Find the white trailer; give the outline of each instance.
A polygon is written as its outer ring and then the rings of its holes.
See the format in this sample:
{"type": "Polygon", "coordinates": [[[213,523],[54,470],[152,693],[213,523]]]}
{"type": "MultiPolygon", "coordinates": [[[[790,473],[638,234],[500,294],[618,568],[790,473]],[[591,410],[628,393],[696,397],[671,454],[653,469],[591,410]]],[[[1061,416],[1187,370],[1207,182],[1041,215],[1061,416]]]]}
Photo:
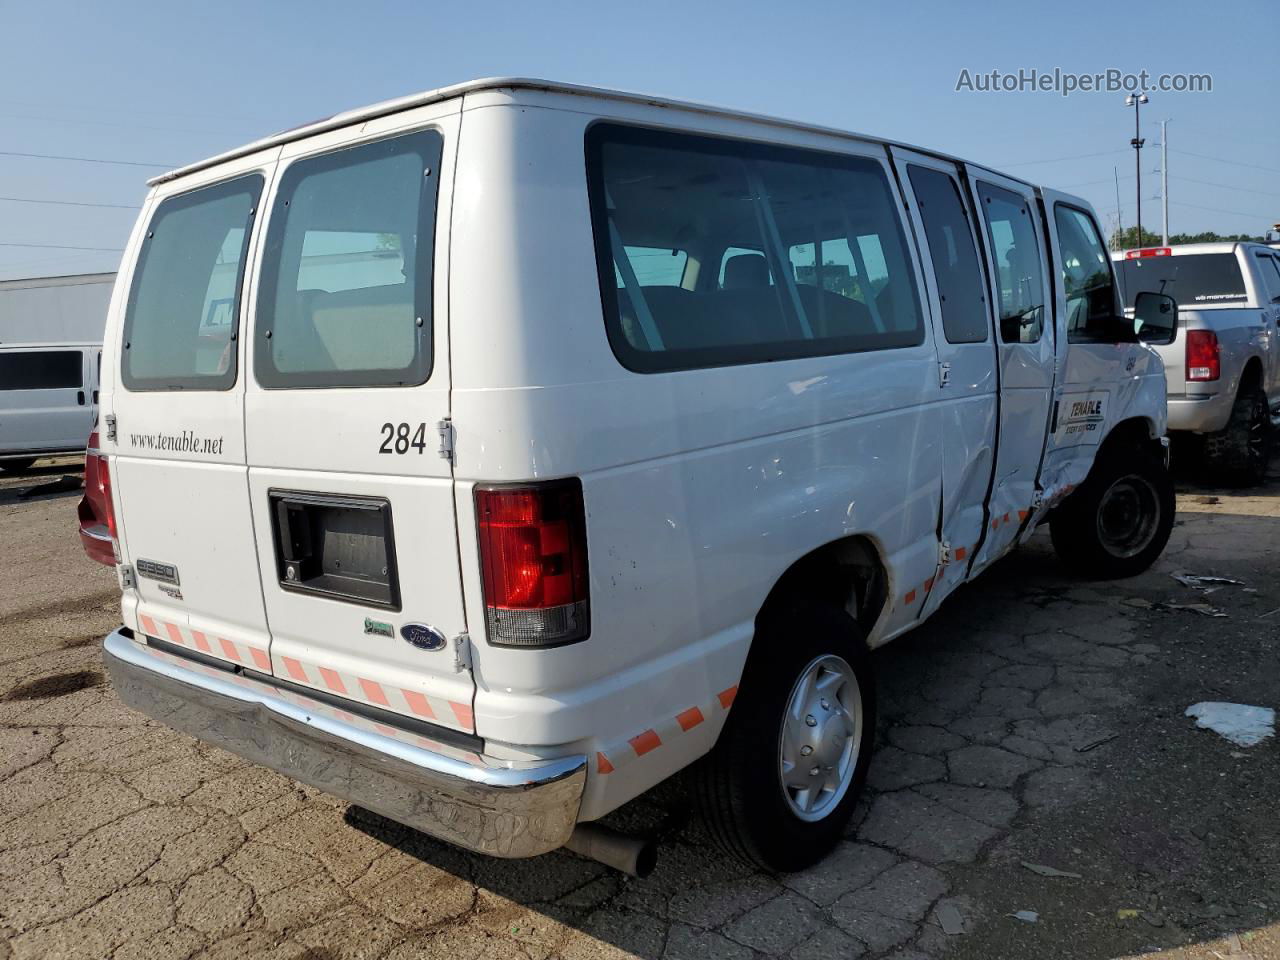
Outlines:
{"type": "Polygon", "coordinates": [[[9,345],[24,343],[101,343],[115,274],[110,272],[78,275],[0,281],[0,344],[9,345]]]}

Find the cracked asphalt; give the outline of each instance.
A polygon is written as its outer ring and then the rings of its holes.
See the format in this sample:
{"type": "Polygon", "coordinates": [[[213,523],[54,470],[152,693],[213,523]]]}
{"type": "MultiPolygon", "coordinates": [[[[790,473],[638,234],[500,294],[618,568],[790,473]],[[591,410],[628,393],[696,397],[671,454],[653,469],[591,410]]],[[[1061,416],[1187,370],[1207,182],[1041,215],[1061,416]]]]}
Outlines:
{"type": "Polygon", "coordinates": [[[1171,547],[1155,568],[1135,580],[1098,584],[1066,578],[1043,534],[948,601],[933,621],[875,655],[882,713],[869,787],[845,841],[828,860],[806,873],[776,877],[750,870],[717,854],[688,808],[679,777],[610,816],[614,825],[664,836],[658,869],[648,880],[630,880],[565,852],[526,861],[497,861],[463,853],[147,721],[119,704],[104,676],[97,640],[118,623],[114,574],[84,558],[75,531],[76,493],[19,498],[18,489],[63,475],[57,465],[0,486],[0,958],[299,958],[731,958],[954,958],[1280,958],[1280,742],[1240,749],[1182,716],[1187,705],[1207,699],[1280,707],[1280,585],[1273,582],[1280,541],[1280,483],[1244,493],[1183,488],[1171,547]],[[1225,575],[1247,581],[1205,595],[1170,579],[1173,572],[1225,575]],[[1168,607],[1169,603],[1208,603],[1226,617],[1168,607]]]}

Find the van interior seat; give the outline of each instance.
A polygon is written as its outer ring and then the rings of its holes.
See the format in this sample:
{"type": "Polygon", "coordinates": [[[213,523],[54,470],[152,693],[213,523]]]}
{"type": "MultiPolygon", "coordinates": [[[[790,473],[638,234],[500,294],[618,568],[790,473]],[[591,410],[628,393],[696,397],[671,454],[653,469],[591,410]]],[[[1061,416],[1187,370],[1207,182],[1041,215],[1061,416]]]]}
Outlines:
{"type": "Polygon", "coordinates": [[[322,290],[299,291],[299,317],[287,336],[274,339],[273,354],[278,368],[284,371],[321,371],[405,368],[413,362],[416,339],[412,287],[408,282],[330,292],[322,290]]]}

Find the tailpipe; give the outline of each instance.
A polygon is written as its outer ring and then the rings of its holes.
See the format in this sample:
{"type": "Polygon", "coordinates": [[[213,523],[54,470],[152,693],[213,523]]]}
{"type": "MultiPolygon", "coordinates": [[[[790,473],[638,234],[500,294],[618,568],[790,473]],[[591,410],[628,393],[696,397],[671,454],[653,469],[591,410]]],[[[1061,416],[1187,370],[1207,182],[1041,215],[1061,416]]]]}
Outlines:
{"type": "Polygon", "coordinates": [[[655,840],[632,837],[596,823],[579,823],[564,846],[569,850],[637,878],[647,877],[656,866],[657,846],[655,840]]]}

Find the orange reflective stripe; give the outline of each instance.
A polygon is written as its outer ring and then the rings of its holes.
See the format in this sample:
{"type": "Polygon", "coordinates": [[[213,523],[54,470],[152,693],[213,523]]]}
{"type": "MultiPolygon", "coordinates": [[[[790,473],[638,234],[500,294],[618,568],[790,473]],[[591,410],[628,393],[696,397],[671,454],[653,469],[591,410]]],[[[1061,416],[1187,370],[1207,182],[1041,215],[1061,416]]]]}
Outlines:
{"type": "Polygon", "coordinates": [[[693,727],[703,722],[704,718],[700,709],[696,706],[684,711],[677,715],[676,719],[683,731],[687,731],[693,727]]]}
{"type": "Polygon", "coordinates": [[[219,644],[226,658],[238,663],[243,662],[234,643],[224,638],[218,638],[219,644]]]}
{"type": "Polygon", "coordinates": [[[289,675],[295,680],[302,683],[309,683],[307,675],[302,665],[298,660],[288,657],[281,657],[282,661],[289,675]]]}
{"type": "Polygon", "coordinates": [[[615,768],[606,755],[602,752],[597,752],[597,769],[599,773],[606,774],[614,772],[615,768]]]}
{"type": "Polygon", "coordinates": [[[737,684],[719,693],[717,697],[721,707],[725,709],[729,709],[735,700],[738,689],[737,684]]]}
{"type": "Polygon", "coordinates": [[[904,603],[907,605],[913,604],[916,598],[916,592],[913,588],[912,590],[908,591],[904,598],[904,603]]]}
{"type": "Polygon", "coordinates": [[[249,647],[250,653],[255,664],[261,672],[271,673],[271,662],[269,657],[265,651],[259,648],[253,647],[249,647]]]}
{"type": "Polygon", "coordinates": [[[363,678],[358,678],[358,681],[367,699],[382,706],[390,707],[390,705],[385,693],[378,683],[363,678]]]}
{"type": "Polygon", "coordinates": [[[650,729],[628,740],[637,756],[641,756],[661,745],[661,741],[658,735],[654,730],[650,729]]]}
{"type": "Polygon", "coordinates": [[[405,690],[400,690],[411,710],[418,715],[431,720],[436,719],[434,711],[432,709],[426,696],[418,692],[405,690]]]}
{"type": "Polygon", "coordinates": [[[325,683],[333,692],[345,695],[348,693],[340,675],[335,671],[329,668],[323,667],[319,667],[319,671],[325,683]]]}

